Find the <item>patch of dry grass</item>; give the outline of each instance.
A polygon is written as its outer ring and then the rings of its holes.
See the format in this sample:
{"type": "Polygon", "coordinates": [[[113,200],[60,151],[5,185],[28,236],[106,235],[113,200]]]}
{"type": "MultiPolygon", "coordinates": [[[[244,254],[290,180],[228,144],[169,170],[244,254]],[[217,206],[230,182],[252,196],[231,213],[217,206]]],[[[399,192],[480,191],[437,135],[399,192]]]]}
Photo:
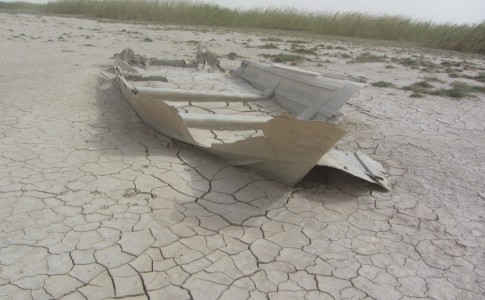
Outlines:
{"type": "Polygon", "coordinates": [[[223,8],[217,5],[183,0],[56,0],[40,6],[40,10],[48,13],[81,15],[90,17],[123,20],[138,20],[171,24],[198,25],[243,28],[252,28],[299,31],[322,34],[372,39],[406,41],[413,42],[426,47],[453,50],[474,53],[485,54],[485,21],[472,25],[459,25],[451,23],[439,24],[427,21],[419,21],[399,16],[384,15],[376,16],[359,13],[344,13],[312,12],[291,8],[255,8],[247,10],[223,8]]]}

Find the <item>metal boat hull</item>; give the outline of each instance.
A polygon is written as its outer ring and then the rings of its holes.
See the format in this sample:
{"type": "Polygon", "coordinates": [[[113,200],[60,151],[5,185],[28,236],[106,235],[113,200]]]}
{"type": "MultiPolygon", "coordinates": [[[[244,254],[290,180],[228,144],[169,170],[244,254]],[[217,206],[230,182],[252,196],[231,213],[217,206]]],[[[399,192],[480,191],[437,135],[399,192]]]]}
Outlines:
{"type": "MultiPolygon", "coordinates": [[[[273,65],[244,61],[232,77],[220,74],[226,80],[233,78],[243,79],[250,88],[249,92],[217,91],[177,88],[161,86],[143,86],[127,80],[143,71],[117,56],[116,61],[117,80],[124,96],[144,122],[158,132],[176,139],[196,146],[208,153],[232,164],[253,170],[291,186],[295,185],[317,164],[339,168],[334,156],[324,156],[338,140],[344,136],[345,131],[336,121],[339,115],[338,111],[351,95],[358,91],[363,85],[346,77],[316,73],[279,65],[273,65]],[[277,114],[259,111],[236,114],[218,114],[208,109],[208,113],[194,113],[177,107],[214,107],[221,103],[228,106],[251,107],[265,101],[272,101],[284,111],[277,114]],[[222,135],[234,135],[233,139],[226,140],[218,139],[218,133],[222,135]]],[[[381,185],[380,174],[369,174],[364,167],[361,178],[368,177],[374,182],[381,185]]],[[[198,75],[197,63],[186,64],[193,68],[189,76],[198,75]]]]}

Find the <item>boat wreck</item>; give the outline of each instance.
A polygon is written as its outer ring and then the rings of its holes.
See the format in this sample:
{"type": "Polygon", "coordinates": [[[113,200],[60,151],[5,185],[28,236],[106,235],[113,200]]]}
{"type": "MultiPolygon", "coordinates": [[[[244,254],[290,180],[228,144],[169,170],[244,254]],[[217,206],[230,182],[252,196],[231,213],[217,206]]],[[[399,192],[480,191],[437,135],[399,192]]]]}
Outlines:
{"type": "Polygon", "coordinates": [[[170,137],[196,146],[202,150],[231,164],[253,170],[291,186],[297,184],[314,166],[319,165],[336,168],[388,189],[385,177],[386,172],[381,165],[363,154],[342,152],[330,149],[346,132],[339,124],[341,118],[340,109],[363,85],[355,78],[307,71],[279,64],[269,64],[252,61],[243,61],[239,69],[227,74],[218,61],[208,50],[199,48],[196,58],[192,61],[180,60],[166,60],[135,55],[131,49],[126,49],[115,56],[115,68],[117,81],[124,96],[144,122],[155,130],[170,137]]]}

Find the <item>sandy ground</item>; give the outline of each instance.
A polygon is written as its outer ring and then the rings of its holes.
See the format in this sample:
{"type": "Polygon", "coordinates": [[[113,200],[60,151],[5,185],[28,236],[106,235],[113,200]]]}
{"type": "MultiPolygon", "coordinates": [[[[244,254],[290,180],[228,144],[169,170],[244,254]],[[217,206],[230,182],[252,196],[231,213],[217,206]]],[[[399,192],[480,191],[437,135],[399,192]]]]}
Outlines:
{"type": "MultiPolygon", "coordinates": [[[[409,91],[369,86],[344,107],[345,121],[350,132],[337,148],[362,151],[387,166],[393,191],[385,193],[360,181],[331,170],[315,170],[296,188],[288,188],[258,174],[229,166],[190,147],[153,132],[142,123],[110,80],[100,75],[102,69],[112,64],[111,56],[126,47],[151,56],[170,58],[193,58],[196,41],[207,42],[220,57],[233,51],[242,57],[268,61],[258,54],[277,54],[290,47],[292,37],[282,36],[277,49],[258,49],[272,33],[236,33],[228,30],[108,23],[81,19],[8,14],[0,13],[0,299],[97,299],[114,298],[137,299],[418,299],[485,299],[485,205],[485,96],[481,95],[460,100],[434,96],[411,98],[409,91]]],[[[400,88],[431,75],[446,82],[432,84],[446,86],[456,80],[478,85],[473,79],[450,78],[447,72],[431,72],[398,63],[401,58],[426,59],[437,64],[468,61],[467,69],[459,73],[474,77],[485,67],[485,60],[464,55],[357,41],[302,37],[306,48],[317,46],[317,55],[305,55],[312,60],[298,64],[306,69],[364,76],[370,82],[385,80],[400,88]],[[387,56],[386,62],[348,63],[364,52],[387,56]]],[[[222,66],[237,68],[239,60],[222,59],[222,66]]]]}

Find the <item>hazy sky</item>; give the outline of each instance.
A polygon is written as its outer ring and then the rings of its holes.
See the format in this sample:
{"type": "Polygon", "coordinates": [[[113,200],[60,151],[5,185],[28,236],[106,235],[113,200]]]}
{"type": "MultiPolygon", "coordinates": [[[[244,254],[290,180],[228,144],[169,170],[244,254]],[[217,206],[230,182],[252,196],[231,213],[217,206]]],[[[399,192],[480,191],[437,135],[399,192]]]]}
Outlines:
{"type": "MultiPolygon", "coordinates": [[[[314,0],[235,0],[205,0],[202,2],[210,2],[219,4],[226,7],[237,8],[265,7],[272,6],[279,7],[283,6],[299,8],[308,11],[328,11],[332,12],[341,11],[350,12],[348,11],[364,12],[374,14],[381,14],[402,15],[423,20],[431,20],[437,22],[470,23],[477,23],[485,20],[485,0],[340,0],[336,1],[314,0]]],[[[46,0],[23,0],[28,2],[42,3],[49,2],[46,0]]],[[[11,2],[15,0],[5,0],[11,2]]]]}

